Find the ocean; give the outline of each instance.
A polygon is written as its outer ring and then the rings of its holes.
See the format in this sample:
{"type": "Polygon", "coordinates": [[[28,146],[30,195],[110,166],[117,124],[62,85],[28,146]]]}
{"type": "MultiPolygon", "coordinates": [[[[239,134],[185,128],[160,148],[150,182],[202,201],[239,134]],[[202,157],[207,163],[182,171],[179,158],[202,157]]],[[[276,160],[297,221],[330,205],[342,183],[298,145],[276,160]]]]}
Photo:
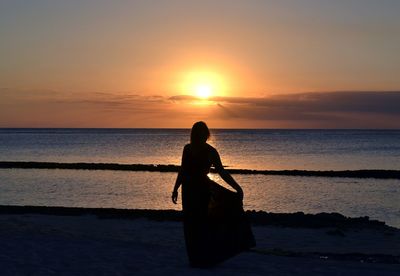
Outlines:
{"type": "MultiPolygon", "coordinates": [[[[226,167],[236,169],[279,170],[348,170],[371,169],[400,170],[400,130],[288,130],[274,129],[262,130],[212,129],[210,144],[217,148],[226,167]]],[[[170,195],[177,173],[153,172],[65,170],[56,169],[0,169],[0,205],[32,205],[156,209],[180,209],[180,205],[170,203],[170,195]]],[[[190,129],[0,129],[0,161],[35,161],[69,163],[75,162],[94,163],[142,164],[170,164],[179,165],[183,146],[189,142],[190,129]]],[[[389,225],[400,227],[400,179],[313,177],[267,175],[248,175],[234,174],[234,178],[242,185],[245,193],[244,208],[272,212],[294,212],[301,211],[307,213],[338,212],[348,216],[367,216],[384,221],[389,225]]],[[[211,178],[224,185],[218,175],[210,174],[211,178]]]]}

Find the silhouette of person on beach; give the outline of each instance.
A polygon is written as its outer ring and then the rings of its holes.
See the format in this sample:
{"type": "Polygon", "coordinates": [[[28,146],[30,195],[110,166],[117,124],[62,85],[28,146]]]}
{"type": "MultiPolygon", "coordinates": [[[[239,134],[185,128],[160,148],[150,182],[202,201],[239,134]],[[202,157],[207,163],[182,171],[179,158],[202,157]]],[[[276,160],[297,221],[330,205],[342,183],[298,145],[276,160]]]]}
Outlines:
{"type": "Polygon", "coordinates": [[[206,124],[200,121],[194,124],[191,131],[190,143],[184,146],[181,165],[172,194],[172,201],[176,205],[178,196],[178,189],[182,184],[182,201],[185,242],[190,265],[194,267],[209,267],[217,264],[255,245],[254,238],[242,207],[243,191],[240,186],[224,168],[217,150],[206,142],[210,136],[210,132],[206,124]],[[218,173],[222,179],[234,189],[236,193],[224,188],[207,177],[212,165],[218,173]]]}

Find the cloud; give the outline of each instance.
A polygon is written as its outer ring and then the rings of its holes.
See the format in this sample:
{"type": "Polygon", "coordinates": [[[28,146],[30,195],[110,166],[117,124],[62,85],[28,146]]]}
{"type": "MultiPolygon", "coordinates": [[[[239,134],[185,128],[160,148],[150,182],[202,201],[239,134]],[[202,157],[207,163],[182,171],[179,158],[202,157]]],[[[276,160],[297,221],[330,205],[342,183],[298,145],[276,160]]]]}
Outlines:
{"type": "MultiPolygon", "coordinates": [[[[374,92],[368,91],[351,91],[347,92],[314,92],[293,94],[277,95],[261,98],[231,97],[210,97],[209,100],[220,104],[239,105],[244,105],[252,107],[274,108],[284,110],[290,110],[302,112],[365,112],[369,113],[373,112],[389,114],[400,114],[400,110],[399,106],[400,100],[400,91],[387,92],[385,91],[378,91],[374,92]]],[[[195,96],[180,95],[168,98],[173,101],[193,101],[197,99],[195,96]]]]}
{"type": "Polygon", "coordinates": [[[151,124],[159,118],[166,118],[166,111],[172,103],[163,97],[155,95],[142,95],[125,93],[82,92],[77,92],[42,90],[6,89],[0,89],[0,127],[133,127],[137,126],[144,127],[151,124]]]}
{"type": "MultiPolygon", "coordinates": [[[[270,122],[277,121],[293,122],[289,125],[298,125],[300,128],[305,126],[310,127],[328,127],[381,128],[400,128],[400,91],[342,91],[340,92],[315,92],[291,94],[279,95],[273,95],[262,98],[240,97],[210,97],[209,101],[215,102],[218,109],[215,113],[215,117],[226,119],[238,119],[270,122]]],[[[182,95],[168,98],[173,101],[194,101],[196,97],[182,95]]]]}
{"type": "Polygon", "coordinates": [[[9,105],[51,106],[68,107],[75,109],[80,108],[91,108],[114,111],[131,110],[139,107],[143,111],[152,106],[146,106],[147,104],[158,103],[165,103],[166,99],[162,96],[154,95],[146,96],[137,94],[97,92],[74,92],[51,90],[32,90],[10,89],[4,88],[0,90],[0,98],[9,105]]]}
{"type": "Polygon", "coordinates": [[[65,92],[49,90],[39,90],[35,91],[25,90],[0,89],[0,126],[44,126],[123,127],[175,127],[190,126],[194,120],[205,120],[215,127],[263,127],[286,128],[400,128],[400,91],[357,91],[335,92],[317,92],[277,95],[260,98],[250,97],[227,97],[217,96],[209,98],[207,105],[196,105],[200,100],[196,97],[188,95],[179,95],[168,97],[157,95],[141,95],[137,93],[73,92],[65,92]]]}

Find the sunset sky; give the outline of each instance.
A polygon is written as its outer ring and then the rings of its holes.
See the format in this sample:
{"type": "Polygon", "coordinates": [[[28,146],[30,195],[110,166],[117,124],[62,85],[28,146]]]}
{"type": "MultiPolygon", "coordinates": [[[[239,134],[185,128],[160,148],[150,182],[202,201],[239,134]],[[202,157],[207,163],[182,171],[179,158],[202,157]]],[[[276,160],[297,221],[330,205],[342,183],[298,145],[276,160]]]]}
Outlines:
{"type": "Polygon", "coordinates": [[[400,128],[400,0],[362,0],[222,1],[106,1],[2,0],[0,6],[0,127],[191,127],[194,121],[205,120],[212,128],[400,128]]]}

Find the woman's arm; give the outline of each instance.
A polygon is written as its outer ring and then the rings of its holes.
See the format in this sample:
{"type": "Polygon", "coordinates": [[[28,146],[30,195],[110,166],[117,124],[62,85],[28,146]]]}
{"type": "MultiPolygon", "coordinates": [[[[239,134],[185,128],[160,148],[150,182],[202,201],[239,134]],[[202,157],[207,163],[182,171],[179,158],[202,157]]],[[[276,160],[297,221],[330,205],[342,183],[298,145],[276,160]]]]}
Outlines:
{"type": "Polygon", "coordinates": [[[235,181],[228,171],[225,170],[223,166],[219,155],[215,148],[212,152],[212,161],[216,170],[224,181],[234,189],[236,190],[242,201],[243,199],[243,191],[239,184],[235,181]]]}
{"type": "Polygon", "coordinates": [[[183,172],[183,165],[186,153],[186,146],[185,146],[183,151],[181,165],[180,169],[178,173],[176,181],[173,189],[172,196],[172,202],[175,204],[177,204],[178,192],[178,190],[181,184],[182,184],[183,172]]]}
{"type": "Polygon", "coordinates": [[[177,204],[178,192],[178,190],[180,186],[182,183],[182,169],[180,169],[180,172],[179,170],[178,175],[173,189],[172,196],[172,202],[175,204],[177,204]]]}

